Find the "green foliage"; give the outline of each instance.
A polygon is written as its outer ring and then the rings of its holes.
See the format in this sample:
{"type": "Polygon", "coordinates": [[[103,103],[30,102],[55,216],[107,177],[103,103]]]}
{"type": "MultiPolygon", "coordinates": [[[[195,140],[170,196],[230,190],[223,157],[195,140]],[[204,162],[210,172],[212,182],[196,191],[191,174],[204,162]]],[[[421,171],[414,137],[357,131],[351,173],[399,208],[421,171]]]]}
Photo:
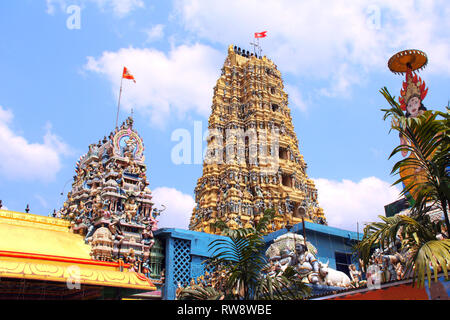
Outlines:
{"type": "Polygon", "coordinates": [[[391,118],[392,122],[391,130],[397,131],[407,142],[394,148],[389,158],[393,157],[403,151],[409,152],[411,156],[402,159],[394,164],[391,174],[399,174],[400,170],[407,168],[412,169],[415,174],[401,177],[395,181],[394,185],[403,183],[403,189],[401,195],[413,194],[415,199],[410,216],[397,215],[392,217],[379,216],[382,222],[373,222],[365,227],[363,239],[356,247],[358,254],[364,265],[368,264],[372,249],[378,247],[385,249],[389,244],[394,242],[399,235],[402,239],[401,250],[407,252],[406,275],[411,275],[422,287],[426,277],[430,284],[432,272],[436,281],[438,272],[443,271],[447,279],[450,260],[450,240],[437,237],[441,232],[441,228],[444,223],[450,231],[447,211],[450,197],[450,181],[449,177],[450,159],[450,142],[449,108],[446,113],[435,111],[427,111],[416,117],[405,117],[399,105],[386,88],[379,90],[390,105],[391,109],[381,109],[384,113],[384,120],[391,118]],[[444,222],[432,223],[427,214],[434,205],[444,212],[444,222]],[[418,172],[426,179],[410,182],[410,178],[418,172]]]}
{"type": "Polygon", "coordinates": [[[191,290],[183,289],[183,297],[193,299],[204,299],[221,297],[225,299],[252,300],[276,300],[301,299],[310,292],[310,288],[300,281],[295,270],[291,267],[273,277],[268,277],[264,272],[268,262],[264,253],[265,243],[263,237],[268,231],[268,226],[273,220],[275,216],[274,210],[266,210],[263,216],[254,227],[249,228],[231,229],[222,221],[215,222],[214,227],[222,230],[222,235],[227,236],[227,239],[216,239],[210,245],[209,249],[213,254],[208,262],[210,266],[218,268],[227,275],[222,288],[201,288],[197,285],[191,290]]]}
{"type": "Polygon", "coordinates": [[[389,244],[395,242],[398,235],[402,240],[401,247],[403,252],[407,252],[406,263],[406,275],[412,275],[414,280],[417,279],[418,285],[424,286],[425,275],[430,283],[431,279],[432,269],[436,280],[438,270],[442,270],[447,278],[448,266],[450,259],[450,239],[437,240],[437,235],[440,231],[441,222],[437,223],[432,223],[427,215],[420,218],[401,215],[391,217],[378,216],[383,222],[373,222],[365,227],[363,239],[356,246],[359,258],[363,261],[364,265],[368,265],[372,249],[378,247],[383,250],[387,248],[389,244]]]}
{"type": "Polygon", "coordinates": [[[203,287],[199,285],[194,285],[193,287],[187,288],[182,289],[182,290],[179,295],[178,299],[181,300],[222,300],[224,296],[221,292],[219,292],[212,287],[203,287]]]}
{"type": "Polygon", "coordinates": [[[450,165],[450,119],[449,108],[447,108],[447,113],[436,111],[425,111],[423,114],[416,117],[405,117],[399,105],[385,87],[380,91],[391,106],[391,109],[381,109],[384,113],[384,120],[392,117],[392,125],[391,130],[395,130],[409,142],[398,146],[392,151],[389,159],[403,151],[408,152],[413,156],[404,158],[395,163],[391,172],[393,174],[398,174],[400,170],[405,168],[412,169],[415,173],[399,178],[394,184],[405,184],[401,195],[405,195],[415,190],[414,196],[415,202],[411,210],[418,214],[423,214],[427,207],[426,203],[438,205],[446,217],[447,228],[449,227],[448,222],[447,209],[450,196],[450,179],[449,175],[450,165]],[[426,178],[425,181],[418,181],[408,182],[411,178],[415,176],[417,171],[426,178]]]}
{"type": "Polygon", "coordinates": [[[255,291],[255,297],[260,300],[300,300],[311,293],[311,290],[297,277],[297,273],[293,267],[289,265],[284,272],[279,273],[273,277],[264,277],[258,281],[255,291]]]}

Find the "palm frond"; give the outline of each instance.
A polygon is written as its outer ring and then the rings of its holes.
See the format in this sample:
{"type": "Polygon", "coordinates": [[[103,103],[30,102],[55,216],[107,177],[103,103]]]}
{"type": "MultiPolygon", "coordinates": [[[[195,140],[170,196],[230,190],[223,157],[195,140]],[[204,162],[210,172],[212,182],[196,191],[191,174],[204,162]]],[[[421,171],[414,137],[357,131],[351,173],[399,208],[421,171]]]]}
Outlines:
{"type": "Polygon", "coordinates": [[[203,287],[199,285],[194,285],[191,287],[185,288],[180,291],[178,298],[180,300],[219,300],[223,298],[223,293],[218,291],[212,287],[203,287]]]}
{"type": "Polygon", "coordinates": [[[416,117],[405,117],[400,107],[385,86],[380,91],[392,108],[383,110],[384,114],[383,120],[391,118],[391,130],[396,130],[406,143],[398,146],[391,152],[389,159],[406,151],[411,155],[396,162],[392,169],[391,174],[403,173],[392,185],[403,184],[401,196],[411,194],[414,198],[414,202],[410,212],[410,216],[399,215],[388,217],[379,216],[382,222],[373,222],[365,227],[362,241],[355,246],[358,255],[366,266],[369,261],[373,249],[377,247],[384,250],[388,244],[396,241],[396,237],[400,235],[402,239],[401,248],[403,252],[407,252],[406,275],[413,275],[413,279],[417,279],[419,285],[423,285],[426,277],[430,283],[432,272],[436,280],[438,272],[443,271],[446,279],[450,261],[450,243],[448,239],[438,240],[437,236],[441,231],[442,222],[431,223],[428,213],[431,208],[437,206],[442,209],[448,231],[449,225],[447,210],[448,202],[450,198],[450,180],[449,176],[450,166],[450,125],[449,107],[446,112],[428,110],[416,117]],[[420,179],[415,178],[420,174],[420,179]]]}
{"type": "Polygon", "coordinates": [[[431,273],[433,272],[435,281],[437,281],[439,272],[444,272],[445,279],[448,279],[448,270],[450,262],[450,239],[446,239],[442,240],[435,240],[424,243],[416,252],[413,258],[414,260],[414,274],[417,279],[418,286],[424,286],[425,277],[428,281],[429,287],[432,280],[431,273]]]}

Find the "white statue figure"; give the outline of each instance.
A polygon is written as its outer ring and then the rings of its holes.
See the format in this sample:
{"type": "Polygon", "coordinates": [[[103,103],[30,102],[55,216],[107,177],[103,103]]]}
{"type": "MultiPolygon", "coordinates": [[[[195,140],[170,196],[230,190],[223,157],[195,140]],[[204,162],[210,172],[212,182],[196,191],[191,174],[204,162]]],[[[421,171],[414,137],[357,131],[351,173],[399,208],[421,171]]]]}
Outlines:
{"type": "Polygon", "coordinates": [[[292,265],[292,262],[295,257],[295,253],[288,249],[284,249],[281,253],[281,259],[278,261],[277,262],[280,267],[280,269],[284,272],[288,266],[292,265]]]}
{"type": "Polygon", "coordinates": [[[351,281],[350,279],[344,272],[338,271],[327,266],[329,265],[328,261],[326,264],[320,263],[320,273],[323,278],[323,283],[329,286],[344,287],[350,287],[351,285],[351,281]]]}

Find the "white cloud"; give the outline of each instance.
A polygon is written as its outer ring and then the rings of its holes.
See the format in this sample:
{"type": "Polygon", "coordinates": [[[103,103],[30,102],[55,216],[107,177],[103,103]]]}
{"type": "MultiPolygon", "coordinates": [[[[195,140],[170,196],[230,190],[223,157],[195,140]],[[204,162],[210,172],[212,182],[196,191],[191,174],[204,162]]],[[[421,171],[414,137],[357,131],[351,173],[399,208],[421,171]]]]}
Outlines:
{"type": "Polygon", "coordinates": [[[318,190],[318,198],[319,204],[324,210],[325,215],[330,226],[336,227],[352,231],[356,231],[357,226],[356,223],[359,222],[359,231],[362,232],[365,223],[379,221],[378,215],[385,215],[384,206],[399,199],[400,188],[392,187],[389,183],[381,180],[375,177],[369,177],[356,182],[349,180],[335,181],[321,178],[313,179],[318,190]]]}
{"type": "Polygon", "coordinates": [[[331,79],[330,84],[328,88],[321,88],[318,93],[328,97],[338,97],[336,96],[345,97],[349,97],[351,90],[352,86],[356,84],[365,81],[358,74],[357,70],[352,70],[348,64],[340,64],[337,70],[331,75],[331,79]]]}
{"type": "Polygon", "coordinates": [[[289,84],[285,84],[285,89],[284,91],[288,94],[288,98],[291,109],[293,107],[292,106],[304,112],[307,110],[307,104],[304,100],[303,96],[297,87],[294,86],[289,84]]]}
{"type": "Polygon", "coordinates": [[[121,106],[128,111],[132,109],[148,114],[153,125],[162,126],[175,116],[184,117],[193,112],[205,117],[209,116],[212,100],[213,88],[219,76],[221,66],[225,57],[220,53],[212,48],[201,44],[175,46],[167,53],[151,48],[140,49],[136,48],[123,48],[115,52],[104,52],[100,58],[89,57],[84,69],[104,75],[111,83],[113,91],[118,97],[122,70],[125,65],[135,77],[136,83],[124,79],[121,106]]]}
{"type": "Polygon", "coordinates": [[[115,16],[119,17],[123,17],[127,15],[131,12],[137,9],[146,7],[143,0],[74,0],[70,1],[66,0],[46,0],[47,7],[46,12],[52,16],[55,12],[55,5],[59,6],[61,11],[65,12],[66,8],[70,5],[78,5],[84,8],[88,3],[92,3],[96,4],[99,9],[103,11],[109,9],[111,9],[115,16]]]}
{"type": "Polygon", "coordinates": [[[164,28],[165,26],[161,24],[157,24],[151,28],[144,31],[147,35],[147,37],[146,41],[148,42],[152,42],[160,39],[163,38],[164,34],[164,28]]]}
{"type": "Polygon", "coordinates": [[[10,126],[13,119],[13,113],[0,105],[0,175],[12,180],[37,180],[50,181],[55,179],[56,175],[61,168],[61,160],[62,156],[72,154],[69,146],[59,137],[51,132],[51,126],[48,122],[45,127],[46,132],[43,138],[43,143],[33,143],[28,141],[23,137],[16,134],[10,126]]]}
{"type": "MultiPolygon", "coordinates": [[[[398,199],[400,191],[397,187],[393,187],[387,182],[381,180],[375,177],[367,177],[358,182],[354,182],[349,180],[336,181],[320,178],[314,179],[318,192],[318,200],[320,205],[324,210],[329,225],[335,227],[352,231],[356,231],[356,222],[359,222],[360,232],[362,232],[365,223],[375,221],[379,221],[378,215],[384,215],[384,206],[398,199]]],[[[159,220],[158,227],[163,227],[188,228],[189,222],[195,202],[192,196],[181,192],[174,188],[162,187],[158,187],[152,193],[156,208],[160,209],[164,204],[167,208],[158,219],[159,220]]]]}
{"type": "Polygon", "coordinates": [[[144,8],[145,6],[143,1],[141,0],[90,0],[94,2],[102,9],[106,7],[111,7],[113,11],[117,16],[121,17],[126,15],[132,11],[137,9],[140,8],[144,8]]]}
{"type": "Polygon", "coordinates": [[[227,45],[231,43],[241,46],[248,46],[254,32],[268,30],[267,37],[261,40],[263,53],[274,59],[281,71],[303,76],[328,80],[331,87],[321,93],[333,96],[345,92],[371,71],[387,71],[386,63],[390,56],[398,51],[413,48],[425,51],[432,60],[428,67],[428,71],[450,75],[450,20],[447,15],[450,10],[446,0],[406,1],[377,0],[373,1],[325,0],[308,1],[286,0],[257,0],[241,1],[187,0],[176,2],[175,14],[187,30],[200,38],[227,45]]]}
{"type": "Polygon", "coordinates": [[[153,200],[156,208],[161,209],[163,204],[167,209],[157,218],[158,222],[158,227],[162,228],[166,227],[171,228],[178,228],[187,229],[189,224],[190,219],[195,202],[192,196],[181,192],[174,188],[163,187],[159,187],[152,191],[153,200]]]}

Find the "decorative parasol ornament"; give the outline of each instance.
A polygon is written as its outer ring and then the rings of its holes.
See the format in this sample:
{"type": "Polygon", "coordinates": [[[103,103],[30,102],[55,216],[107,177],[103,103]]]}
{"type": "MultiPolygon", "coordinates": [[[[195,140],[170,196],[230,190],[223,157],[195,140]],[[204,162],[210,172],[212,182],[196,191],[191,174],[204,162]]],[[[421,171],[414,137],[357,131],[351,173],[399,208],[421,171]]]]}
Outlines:
{"type": "Polygon", "coordinates": [[[427,55],[422,51],[414,49],[407,49],[409,50],[404,50],[397,53],[390,58],[388,62],[388,66],[391,71],[396,74],[401,74],[406,73],[409,71],[421,70],[427,66],[428,60],[427,55]]]}
{"type": "Polygon", "coordinates": [[[410,100],[415,97],[422,101],[426,97],[428,90],[425,86],[425,82],[415,73],[416,69],[418,72],[426,67],[428,60],[427,55],[422,51],[414,49],[409,49],[397,53],[390,58],[388,62],[388,66],[391,71],[396,74],[401,74],[405,73],[405,79],[400,93],[399,102],[402,110],[405,111],[410,100]]]}

